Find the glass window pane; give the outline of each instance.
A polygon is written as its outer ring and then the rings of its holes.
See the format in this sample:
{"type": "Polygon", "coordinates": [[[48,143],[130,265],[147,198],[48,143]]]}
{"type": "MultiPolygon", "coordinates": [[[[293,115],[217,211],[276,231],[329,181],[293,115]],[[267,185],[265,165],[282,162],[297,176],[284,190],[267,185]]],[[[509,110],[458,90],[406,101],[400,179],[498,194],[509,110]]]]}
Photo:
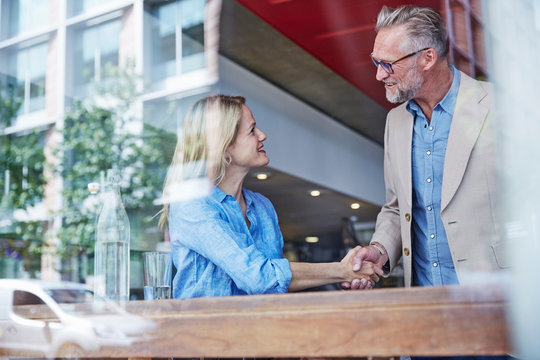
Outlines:
{"type": "Polygon", "coordinates": [[[21,100],[22,104],[18,111],[18,115],[24,114],[30,112],[40,110],[45,108],[45,91],[46,63],[48,47],[47,43],[43,43],[37,45],[19,50],[12,51],[9,55],[8,63],[9,73],[14,79],[9,83],[15,87],[15,96],[21,100]]]}
{"type": "Polygon", "coordinates": [[[48,12],[49,8],[48,4],[48,0],[12,0],[6,3],[6,8],[8,8],[5,15],[9,14],[8,18],[4,17],[3,20],[9,22],[8,31],[9,37],[13,37],[19,34],[39,27],[48,24],[48,12]]]}
{"type": "Polygon", "coordinates": [[[204,93],[173,100],[162,99],[146,102],[144,105],[144,117],[145,121],[148,125],[162,129],[172,133],[176,134],[181,127],[184,118],[190,106],[199,99],[207,95],[204,93]]]}
{"type": "Polygon", "coordinates": [[[151,47],[152,79],[157,80],[176,75],[176,33],[178,6],[178,2],[170,2],[153,7],[151,11],[152,18],[151,23],[151,31],[152,43],[151,47]]]}
{"type": "Polygon", "coordinates": [[[46,68],[47,48],[47,44],[42,44],[28,49],[28,56],[29,58],[28,63],[33,66],[28,66],[30,86],[29,87],[29,110],[30,112],[43,109],[45,108],[45,82],[46,68]],[[44,59],[41,61],[33,61],[30,59],[44,59]]]}
{"type": "Polygon", "coordinates": [[[97,39],[99,39],[99,47],[101,62],[100,60],[101,66],[110,65],[118,65],[118,58],[119,40],[118,36],[121,30],[121,25],[120,21],[112,21],[104,24],[97,29],[97,39]],[[110,36],[114,34],[117,36],[110,36]]]}
{"type": "Polygon", "coordinates": [[[25,103],[24,101],[25,97],[25,77],[23,71],[25,69],[26,65],[24,61],[24,52],[20,51],[13,51],[8,55],[9,81],[8,85],[13,88],[14,92],[13,93],[15,98],[19,99],[22,103],[17,112],[17,115],[20,115],[24,113],[25,103]]]}
{"type": "Polygon", "coordinates": [[[96,71],[100,72],[105,64],[118,65],[119,36],[121,25],[120,20],[114,20],[109,22],[104,23],[88,28],[77,30],[73,37],[73,74],[74,96],[81,98],[87,94],[88,86],[100,73],[97,74],[96,71]]]}
{"type": "Polygon", "coordinates": [[[182,2],[182,72],[184,73],[199,69],[204,68],[205,64],[204,59],[204,28],[203,24],[204,20],[204,0],[187,0],[182,2]]]}
{"type": "Polygon", "coordinates": [[[163,2],[151,7],[151,34],[152,42],[150,55],[152,67],[152,79],[157,80],[178,75],[179,68],[184,73],[204,68],[205,64],[204,57],[204,0],[185,0],[172,2],[163,2]],[[181,53],[181,59],[176,58],[180,55],[178,49],[181,53]],[[181,38],[177,37],[181,33],[181,38]]]}
{"type": "Polygon", "coordinates": [[[67,6],[67,10],[68,16],[75,16],[85,12],[93,8],[103,4],[107,3],[107,0],[68,0],[67,6]]]}
{"type": "Polygon", "coordinates": [[[51,308],[44,303],[43,300],[36,295],[27,291],[15,290],[13,294],[13,310],[15,314],[29,320],[43,320],[60,322],[60,320],[51,308]]]}

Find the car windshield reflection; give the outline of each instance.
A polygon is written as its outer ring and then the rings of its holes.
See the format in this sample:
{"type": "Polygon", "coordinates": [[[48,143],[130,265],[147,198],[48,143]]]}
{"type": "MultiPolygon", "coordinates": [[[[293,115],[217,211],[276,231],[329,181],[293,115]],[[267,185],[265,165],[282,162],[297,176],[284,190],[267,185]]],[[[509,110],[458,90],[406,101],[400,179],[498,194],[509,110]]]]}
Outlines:
{"type": "Polygon", "coordinates": [[[48,282],[32,280],[0,279],[0,354],[4,351],[24,357],[79,357],[89,352],[98,350],[105,346],[114,347],[127,347],[136,342],[150,339],[158,326],[151,320],[125,311],[121,306],[95,295],[91,289],[82,284],[63,282],[48,282]]]}
{"type": "Polygon", "coordinates": [[[71,315],[78,316],[106,315],[123,313],[123,309],[95,294],[91,290],[77,289],[46,289],[45,292],[59,305],[62,310],[71,315]],[[76,304],[85,304],[92,303],[91,307],[86,306],[83,308],[76,304]]]}

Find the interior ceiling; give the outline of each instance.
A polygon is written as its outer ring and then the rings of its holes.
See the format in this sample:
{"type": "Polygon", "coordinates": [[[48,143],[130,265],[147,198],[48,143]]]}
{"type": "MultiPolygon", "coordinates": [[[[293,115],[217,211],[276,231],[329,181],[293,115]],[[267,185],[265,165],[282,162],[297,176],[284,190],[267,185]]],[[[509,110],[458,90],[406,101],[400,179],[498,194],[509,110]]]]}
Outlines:
{"type": "Polygon", "coordinates": [[[273,169],[261,169],[254,171],[245,179],[244,187],[263,194],[271,200],[276,210],[283,235],[286,240],[303,242],[306,236],[317,236],[323,241],[334,241],[341,236],[341,230],[345,219],[355,216],[359,223],[374,222],[380,208],[374,205],[346,195],[319,186],[309,182],[273,169]],[[270,177],[265,181],[257,180],[254,175],[260,170],[269,173],[270,177]],[[314,198],[310,194],[311,190],[321,190],[320,196],[314,198]],[[360,203],[360,208],[355,210],[349,206],[356,202],[360,203]]]}
{"type": "MultiPolygon", "coordinates": [[[[369,57],[375,36],[374,27],[378,11],[384,5],[395,7],[407,2],[400,0],[223,0],[220,24],[220,54],[228,58],[358,133],[382,145],[386,112],[392,106],[385,101],[384,88],[375,78],[375,69],[369,57]]],[[[271,169],[273,176],[262,183],[249,176],[244,186],[267,195],[276,208],[284,237],[289,240],[299,240],[309,235],[340,234],[342,219],[353,215],[358,217],[358,222],[373,222],[380,207],[364,202],[359,210],[350,210],[350,203],[358,200],[328,189],[323,189],[323,194],[317,198],[311,198],[308,194],[309,190],[320,187],[306,181],[271,169]]],[[[441,10],[443,0],[416,0],[415,4],[435,7],[441,10]]]]}

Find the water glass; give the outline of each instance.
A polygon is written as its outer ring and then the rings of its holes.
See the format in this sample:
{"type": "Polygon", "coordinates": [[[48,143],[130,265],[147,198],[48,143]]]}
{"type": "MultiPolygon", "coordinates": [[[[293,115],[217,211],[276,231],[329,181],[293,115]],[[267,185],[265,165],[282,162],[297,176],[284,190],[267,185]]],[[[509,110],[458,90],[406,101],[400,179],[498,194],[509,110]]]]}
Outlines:
{"type": "Polygon", "coordinates": [[[152,252],[143,252],[144,282],[144,296],[145,300],[167,299],[171,298],[171,285],[172,263],[171,252],[152,251],[152,252]]]}

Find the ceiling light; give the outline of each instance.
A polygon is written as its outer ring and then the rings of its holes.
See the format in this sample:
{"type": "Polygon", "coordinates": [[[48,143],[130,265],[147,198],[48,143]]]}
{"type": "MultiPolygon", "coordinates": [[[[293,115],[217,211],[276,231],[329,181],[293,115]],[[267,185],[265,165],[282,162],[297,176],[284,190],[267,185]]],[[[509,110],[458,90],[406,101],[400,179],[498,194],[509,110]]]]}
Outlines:
{"type": "Polygon", "coordinates": [[[310,195],[313,197],[317,197],[321,195],[321,192],[318,190],[312,190],[311,192],[310,190],[310,195]]]}
{"type": "Polygon", "coordinates": [[[256,173],[255,176],[258,180],[264,180],[268,179],[269,175],[270,174],[262,172],[260,173],[256,173]]]}
{"type": "Polygon", "coordinates": [[[319,238],[315,236],[307,236],[305,239],[306,242],[309,243],[317,243],[319,240],[319,238]]]}
{"type": "Polygon", "coordinates": [[[355,203],[357,202],[353,203],[350,205],[351,209],[355,209],[355,210],[360,208],[361,207],[360,203],[355,203]]]}

